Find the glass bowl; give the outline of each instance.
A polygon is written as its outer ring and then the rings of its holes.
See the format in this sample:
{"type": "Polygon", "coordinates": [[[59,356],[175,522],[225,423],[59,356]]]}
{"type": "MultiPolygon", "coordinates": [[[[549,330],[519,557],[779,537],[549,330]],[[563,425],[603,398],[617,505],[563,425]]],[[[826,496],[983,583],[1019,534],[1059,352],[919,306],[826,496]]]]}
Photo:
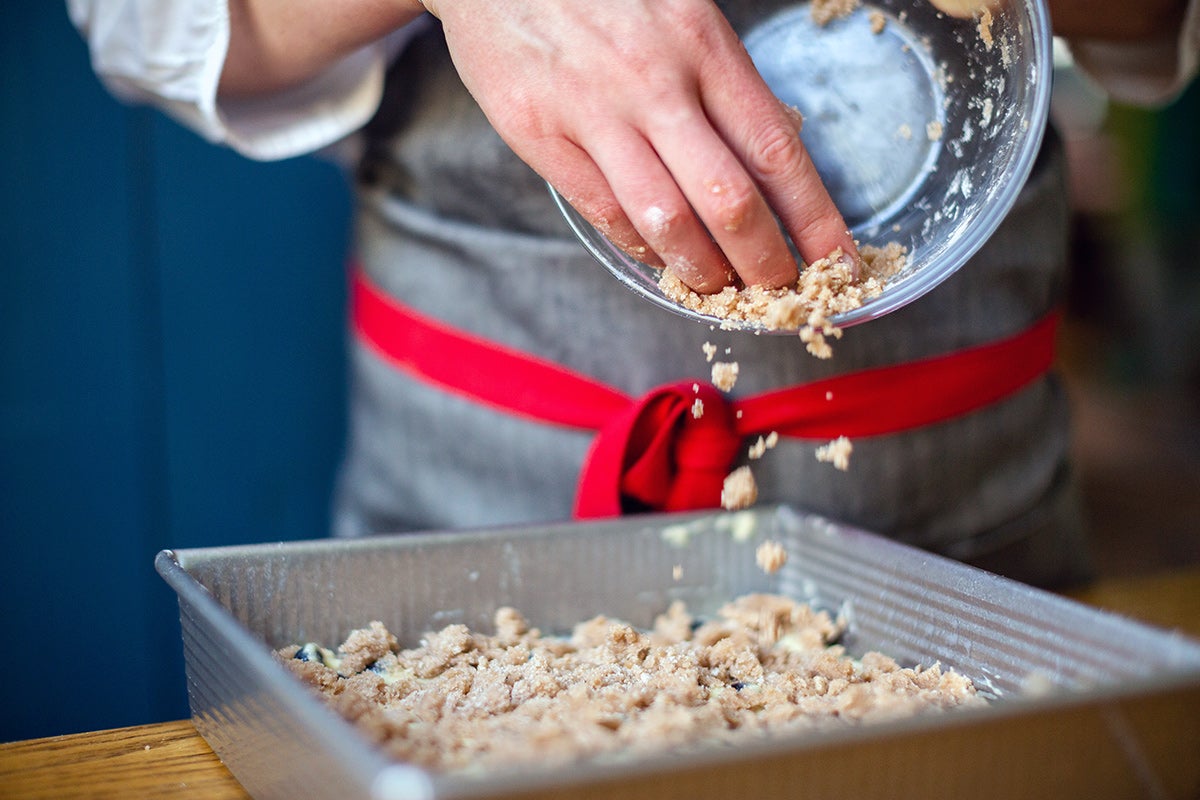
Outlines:
{"type": "MultiPolygon", "coordinates": [[[[860,244],[882,246],[895,240],[908,249],[906,268],[888,282],[882,294],[830,320],[842,328],[880,317],[921,297],[963,266],[987,241],[1014,203],[1035,161],[1046,125],[1050,98],[1052,33],[1043,0],[1000,0],[968,17],[950,16],[927,0],[884,0],[865,3],[847,16],[819,25],[813,21],[810,4],[758,3],[759,20],[746,26],[743,40],[760,73],[779,98],[803,112],[805,122],[801,136],[831,194],[860,244]]],[[[556,204],[585,248],[630,289],[664,308],[710,325],[761,330],[756,324],[727,321],[684,308],[659,290],[659,270],[633,259],[610,242],[552,189],[556,204]]],[[[938,5],[961,4],[962,0],[938,0],[938,5]]]]}

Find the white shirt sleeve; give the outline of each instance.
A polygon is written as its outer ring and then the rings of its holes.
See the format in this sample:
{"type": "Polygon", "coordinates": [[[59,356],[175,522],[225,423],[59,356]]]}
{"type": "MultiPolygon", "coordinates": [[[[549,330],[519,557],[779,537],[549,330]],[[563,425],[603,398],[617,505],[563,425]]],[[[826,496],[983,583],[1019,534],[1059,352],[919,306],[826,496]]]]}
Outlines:
{"type": "Polygon", "coordinates": [[[217,90],[230,39],[227,0],[67,0],[70,19],[87,41],[94,71],[114,95],[128,102],[153,104],[211,142],[223,144],[252,159],[273,160],[314,152],[338,142],[361,128],[374,115],[382,96],[384,76],[387,65],[412,34],[413,25],[356,52],[304,84],[279,93],[234,101],[218,100],[217,90]]]}
{"type": "Polygon", "coordinates": [[[1179,95],[1196,76],[1200,62],[1200,0],[1189,0],[1181,30],[1174,40],[1149,43],[1129,44],[1095,41],[1073,40],[1068,44],[1076,64],[1105,90],[1111,98],[1120,102],[1149,107],[1165,105],[1179,95]]]}

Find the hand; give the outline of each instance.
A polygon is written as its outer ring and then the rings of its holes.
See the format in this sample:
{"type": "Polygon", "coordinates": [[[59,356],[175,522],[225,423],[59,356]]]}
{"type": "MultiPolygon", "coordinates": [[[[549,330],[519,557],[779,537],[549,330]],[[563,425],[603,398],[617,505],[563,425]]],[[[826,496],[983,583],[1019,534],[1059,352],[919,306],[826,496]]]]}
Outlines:
{"type": "Polygon", "coordinates": [[[521,158],[552,184],[587,219],[632,256],[649,264],[664,265],[695,290],[710,293],[732,283],[736,274],[745,284],[777,287],[794,283],[798,272],[772,208],[807,263],[826,256],[839,247],[858,262],[853,240],[798,137],[799,118],[776,99],[758,74],[734,31],[711,0],[425,0],[426,7],[441,20],[456,69],[498,132],[521,158]]]}

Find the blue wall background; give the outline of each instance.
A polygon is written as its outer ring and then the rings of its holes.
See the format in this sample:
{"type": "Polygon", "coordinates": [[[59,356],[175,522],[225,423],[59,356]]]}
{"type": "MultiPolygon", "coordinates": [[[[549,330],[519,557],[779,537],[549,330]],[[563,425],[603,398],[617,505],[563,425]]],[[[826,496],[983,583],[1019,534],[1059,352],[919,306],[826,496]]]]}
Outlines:
{"type": "Polygon", "coordinates": [[[8,676],[0,690],[0,741],[186,717],[187,710],[175,597],[152,569],[158,549],[322,537],[328,533],[330,494],[343,436],[345,263],[351,200],[340,171],[316,158],[261,165],[209,145],[156,112],[122,106],[107,94],[90,70],[86,49],[59,1],[8,0],[0,6],[0,419],[0,602],[8,676]]]}

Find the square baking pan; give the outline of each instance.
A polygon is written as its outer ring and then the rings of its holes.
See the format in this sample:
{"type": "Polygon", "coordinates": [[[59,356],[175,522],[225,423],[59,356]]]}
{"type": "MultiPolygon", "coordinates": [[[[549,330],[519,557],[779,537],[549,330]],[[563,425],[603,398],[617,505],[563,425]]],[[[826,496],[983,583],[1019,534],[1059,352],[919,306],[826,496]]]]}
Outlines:
{"type": "Polygon", "coordinates": [[[644,516],[596,522],[160,552],[155,567],[178,594],[190,702],[195,726],[250,794],[257,798],[333,797],[384,800],[481,797],[545,797],[719,798],[760,796],[885,798],[1200,797],[1200,643],[787,507],[769,507],[734,513],[644,516]],[[741,746],[656,754],[474,775],[438,774],[387,759],[274,659],[272,649],[310,641],[334,647],[352,630],[379,619],[409,648],[426,632],[457,622],[491,633],[496,606],[513,606],[545,633],[568,633],[575,623],[603,614],[645,628],[676,599],[702,618],[739,594],[774,591],[828,610],[848,622],[841,642],[853,656],[877,649],[907,666],[940,664],[969,676],[990,702],[986,707],[758,739],[741,746]],[[783,543],[789,560],[770,576],[756,566],[755,549],[766,539],[783,543]]]}

